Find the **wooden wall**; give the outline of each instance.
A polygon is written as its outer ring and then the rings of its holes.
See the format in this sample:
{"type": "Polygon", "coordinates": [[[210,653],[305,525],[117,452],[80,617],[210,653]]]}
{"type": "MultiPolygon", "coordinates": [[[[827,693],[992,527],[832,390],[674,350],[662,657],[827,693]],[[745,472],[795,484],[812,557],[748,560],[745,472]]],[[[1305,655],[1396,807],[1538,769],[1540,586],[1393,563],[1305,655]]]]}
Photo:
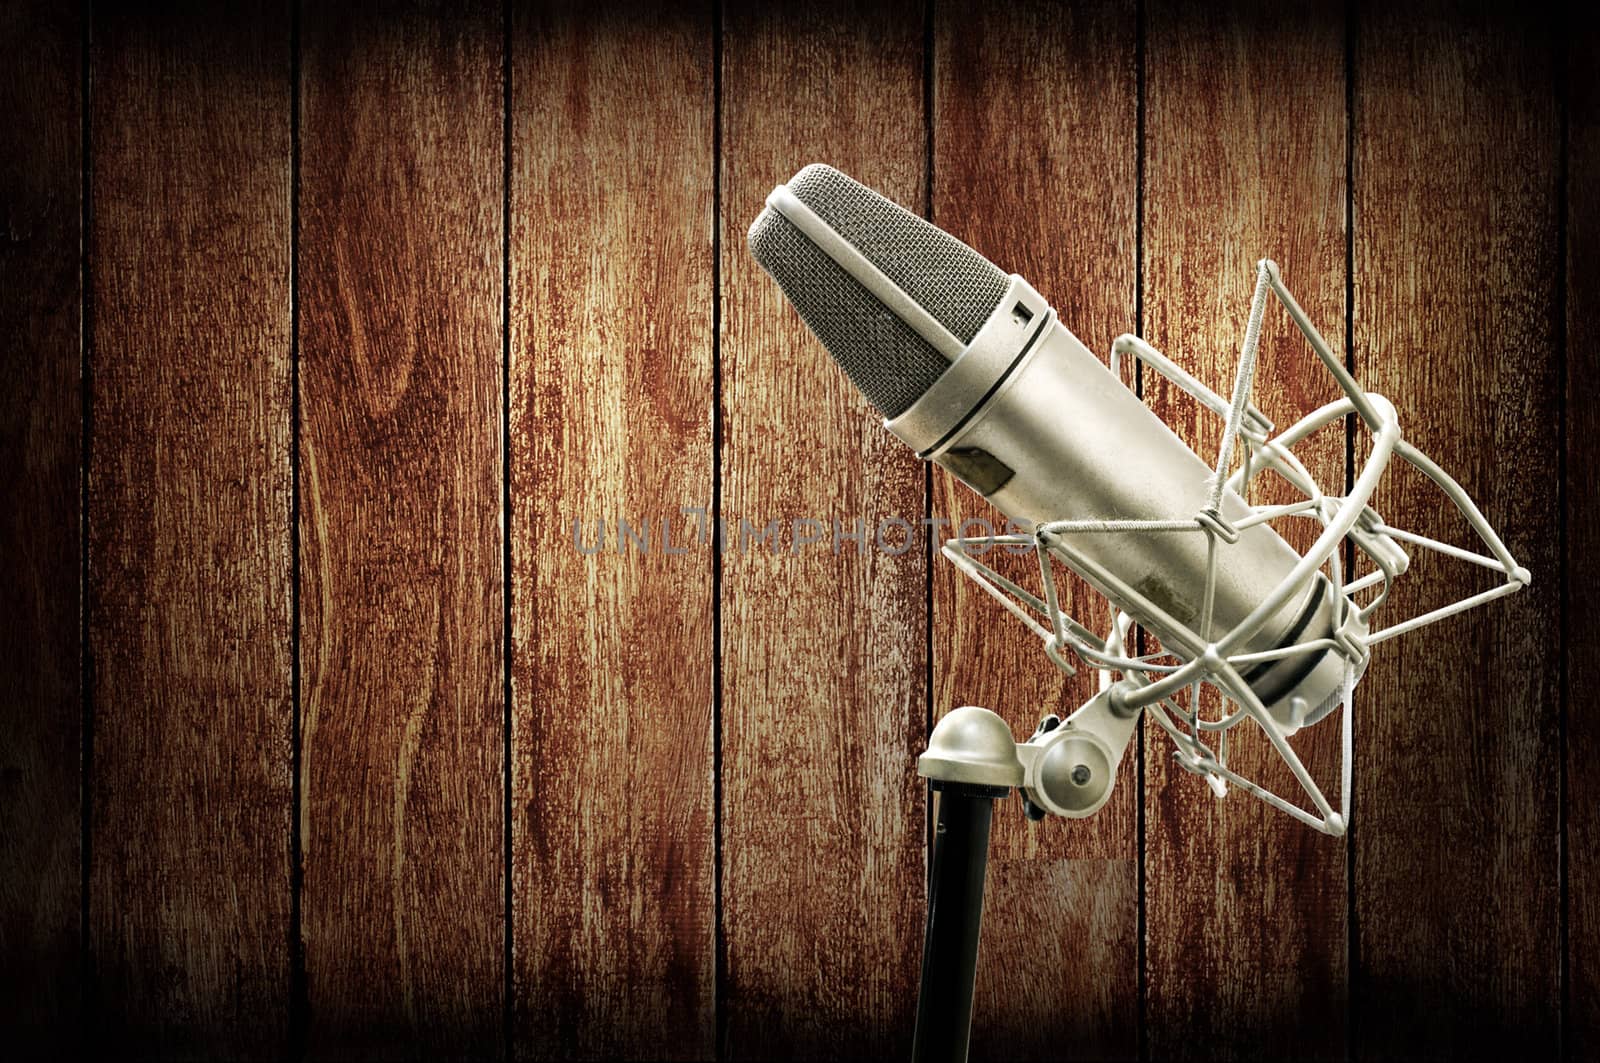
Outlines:
{"type": "MultiPolygon", "coordinates": [[[[923,912],[929,806],[912,767],[933,719],[963,702],[992,706],[1021,732],[1084,694],[917,538],[907,550],[741,545],[741,522],[966,518],[984,507],[890,439],[747,254],[743,233],[770,187],[814,159],[830,162],[923,213],[1039,287],[1093,350],[1136,330],[1215,386],[1227,387],[1258,258],[1268,255],[1362,382],[1396,401],[1414,438],[1463,480],[1535,579],[1526,594],[1378,651],[1358,702],[1355,829],[1329,840],[1242,796],[1218,804],[1148,729],[1109,806],[1091,821],[1025,824],[1015,800],[997,810],[974,1034],[974,1058],[1600,1058],[1600,483],[1587,448],[1600,430],[1600,240],[1600,39],[1534,3],[1177,4],[654,3],[71,6],[21,0],[0,10],[0,356],[9,398],[0,414],[0,1034],[13,1058],[96,1053],[195,1058],[892,1058],[909,1052],[923,912]],[[653,550],[615,550],[618,517],[652,525],[653,550]],[[578,550],[571,523],[608,522],[607,550],[578,550]]],[[[1281,317],[1269,324],[1264,408],[1282,422],[1333,394],[1281,317]]],[[[1445,536],[1460,530],[1417,483],[1398,477],[1376,503],[1395,522],[1445,536]]],[[[1474,576],[1440,564],[1403,589],[1407,612],[1459,595],[1474,576]]],[[[1197,445],[1216,433],[1150,380],[1146,396],[1197,445]]],[[[1338,753],[1332,731],[1309,731],[1300,748],[1326,774],[1338,753]]],[[[1336,481],[1352,456],[1336,432],[1314,454],[1336,481]]]]}

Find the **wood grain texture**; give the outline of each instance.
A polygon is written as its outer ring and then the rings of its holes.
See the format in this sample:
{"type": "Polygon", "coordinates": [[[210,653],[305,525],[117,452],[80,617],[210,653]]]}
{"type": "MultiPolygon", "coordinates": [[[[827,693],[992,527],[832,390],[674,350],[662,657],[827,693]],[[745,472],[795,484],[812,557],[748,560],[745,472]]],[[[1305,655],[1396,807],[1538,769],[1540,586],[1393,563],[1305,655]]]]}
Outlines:
{"type": "Polygon", "coordinates": [[[0,10],[0,165],[0,376],[8,382],[9,401],[0,411],[0,495],[7,500],[0,527],[0,731],[0,951],[7,959],[0,973],[0,1039],[13,1057],[34,1058],[70,1050],[78,1043],[80,990],[80,747],[79,512],[81,305],[80,256],[82,28],[77,11],[43,3],[23,3],[0,10]]]}
{"type": "Polygon", "coordinates": [[[1592,60],[1600,51],[1600,29],[1580,21],[1566,42],[1568,87],[1566,189],[1566,456],[1564,474],[1566,552],[1563,579],[1567,594],[1565,692],[1567,789],[1565,799],[1568,888],[1566,913],[1568,981],[1564,998],[1567,1059],[1600,1058],[1600,468],[1593,459],[1600,436],[1600,198],[1600,69],[1592,60]]]}
{"type": "Polygon", "coordinates": [[[420,4],[365,8],[307,7],[303,13],[300,209],[301,511],[303,642],[303,920],[313,1056],[496,1056],[504,1047],[504,976],[502,472],[502,20],[498,5],[420,4]]]}
{"type": "Polygon", "coordinates": [[[771,188],[811,161],[826,161],[914,209],[924,209],[923,16],[921,5],[897,4],[864,12],[846,4],[804,3],[780,6],[730,5],[724,18],[721,216],[722,514],[734,534],[722,561],[722,860],[725,1031],[722,1049],[730,1059],[904,1057],[910,1050],[924,907],[926,803],[913,765],[926,733],[926,553],[917,547],[896,555],[846,542],[834,553],[829,522],[862,520],[870,536],[886,516],[917,523],[925,513],[924,472],[832,362],[750,255],[743,236],[771,188]],[[775,549],[737,539],[741,519],[756,527],[800,518],[822,521],[830,541],[796,548],[786,531],[775,549]]]}
{"type": "Polygon", "coordinates": [[[599,20],[581,4],[557,4],[513,17],[511,446],[512,476],[515,1048],[518,1054],[541,1058],[707,1059],[715,1054],[714,552],[687,507],[709,508],[713,482],[713,21],[710,6],[694,3],[615,9],[599,20]],[[619,536],[619,518],[649,535],[649,546],[619,536]],[[604,550],[580,552],[572,525],[590,547],[603,520],[604,550]]]}
{"type": "MultiPolygon", "coordinates": [[[[1066,325],[1095,352],[1106,353],[1115,335],[1134,330],[1137,130],[1135,7],[1108,1],[1064,10],[1042,2],[977,8],[937,5],[931,219],[1007,270],[1019,273],[1051,300],[1066,325]]],[[[1138,1054],[1138,917],[1137,756],[1126,757],[1111,802],[1091,820],[1029,823],[1015,797],[996,806],[972,1038],[976,1059],[1128,1058],[1138,1054]]],[[[1048,711],[1065,715],[1094,693],[1094,676],[1087,668],[1070,680],[1050,663],[1038,642],[1000,606],[940,557],[934,558],[933,643],[936,715],[970,703],[1004,714],[1016,735],[1027,736],[1048,711]]],[[[1004,531],[1005,517],[941,469],[934,469],[934,515],[951,521],[946,539],[970,519],[1004,531]]],[[[988,558],[1027,586],[1037,587],[1037,564],[993,550],[988,558]]],[[[1072,602],[1092,602],[1087,586],[1073,580],[1072,602]]]]}
{"type": "Polygon", "coordinates": [[[92,1029],[101,1051],[210,1058],[277,1057],[286,1050],[289,986],[291,690],[290,64],[288,11],[277,4],[230,11],[225,19],[194,8],[142,13],[96,12],[91,57],[93,409],[88,508],[93,717],[88,922],[98,1004],[92,1029]]]}
{"type": "MultiPolygon", "coordinates": [[[[1354,343],[1357,378],[1395,403],[1409,438],[1456,476],[1533,577],[1531,587],[1510,600],[1376,650],[1358,714],[1355,881],[1359,947],[1353,1050],[1363,1058],[1549,1058],[1556,1053],[1559,1025],[1557,639],[1553,632],[1560,574],[1557,541],[1558,352],[1557,257],[1559,126],[1549,17],[1533,7],[1363,4],[1357,15],[1354,219],[1354,343]]],[[[1386,624],[1492,584],[1492,576],[1437,557],[1418,557],[1378,620],[1386,624]]],[[[1468,541],[1469,530],[1437,492],[1403,471],[1384,483],[1373,504],[1391,523],[1439,538],[1468,541]]]]}
{"type": "MultiPolygon", "coordinates": [[[[1342,8],[1326,4],[1292,19],[1269,3],[1245,0],[1200,9],[1159,0],[1146,7],[1145,338],[1217,392],[1231,395],[1260,257],[1278,261],[1286,282],[1336,352],[1345,347],[1346,185],[1345,27],[1342,8]]],[[[1346,848],[1237,789],[1219,803],[1203,781],[1174,763],[1170,738],[1146,721],[1146,938],[1148,1042],[1152,1058],[1344,1058],[1347,992],[1346,848]]],[[[1266,315],[1254,402],[1281,430],[1338,395],[1337,387],[1277,302],[1266,315]]],[[[1210,464],[1216,457],[1224,422],[1148,370],[1143,382],[1153,408],[1210,464]]],[[[1307,808],[1314,807],[1259,729],[1247,723],[1230,734],[1229,766],[1307,808]]],[[[1332,718],[1294,737],[1294,749],[1336,805],[1339,779],[1339,722],[1332,718]]],[[[1338,496],[1345,480],[1345,432],[1335,424],[1296,450],[1327,491],[1338,496]]],[[[1309,520],[1274,525],[1298,551],[1310,547],[1316,530],[1309,520]]],[[[1302,497],[1267,475],[1252,501],[1281,504],[1302,497]]],[[[1206,714],[1215,717],[1219,704],[1207,698],[1206,714]]]]}
{"type": "MultiPolygon", "coordinates": [[[[1594,29],[1541,5],[1471,0],[1277,10],[1251,0],[1191,12],[1170,0],[1006,5],[814,2],[600,6],[413,3],[63,8],[27,1],[0,9],[0,332],[0,481],[0,1037],[8,1058],[94,1054],[204,1058],[522,1056],[537,1058],[896,1058],[909,1052],[924,913],[927,796],[913,770],[931,715],[969,701],[1002,710],[1018,732],[1083,696],[1003,614],[927,553],[792,544],[791,519],[959,518],[989,511],[893,441],[749,256],[743,235],[769,189],[814,159],[839,164],[1031,279],[1097,354],[1145,308],[1145,335],[1220,390],[1230,385],[1257,258],[1267,254],[1364,383],[1395,401],[1408,432],[1471,490],[1535,580],[1523,595],[1379,648],[1358,699],[1356,823],[1343,847],[1238,794],[1218,805],[1151,733],[1144,768],[1094,820],[1026,826],[1014,801],[998,808],[973,1040],[975,1059],[1119,1057],[1590,1058],[1600,1054],[1600,620],[1600,480],[1594,474],[1598,124],[1594,29]],[[302,940],[293,940],[295,536],[300,553],[302,940]],[[719,502],[730,535],[721,554],[682,509],[719,502]],[[604,518],[606,549],[582,554],[570,523],[604,518]],[[776,549],[740,537],[741,523],[782,526],[776,549]],[[618,517],[652,537],[617,553],[618,517]]],[[[1271,311],[1261,403],[1280,425],[1331,395],[1282,314],[1271,311]]],[[[1418,552],[1384,623],[1488,586],[1486,572],[1418,552]]],[[[1398,471],[1375,503],[1392,522],[1462,542],[1467,528],[1417,476],[1398,471]]],[[[1145,374],[1151,401],[1205,454],[1220,430],[1145,374]]],[[[1331,782],[1337,723],[1294,739],[1331,782]]],[[[1337,483],[1345,445],[1337,429],[1319,438],[1313,463],[1337,483]]],[[[1234,760],[1287,784],[1258,742],[1234,760]]]]}

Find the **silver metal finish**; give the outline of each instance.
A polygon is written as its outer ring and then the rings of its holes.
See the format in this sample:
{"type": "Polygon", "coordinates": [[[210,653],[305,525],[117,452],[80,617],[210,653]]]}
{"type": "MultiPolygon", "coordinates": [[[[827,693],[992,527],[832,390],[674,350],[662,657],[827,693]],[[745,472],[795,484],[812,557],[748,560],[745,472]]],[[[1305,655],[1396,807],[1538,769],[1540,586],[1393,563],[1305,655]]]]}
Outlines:
{"type": "MultiPolygon", "coordinates": [[[[942,553],[1039,636],[1050,659],[1069,674],[1076,670],[1068,656],[1099,671],[1101,692],[1117,713],[1147,712],[1174,741],[1177,764],[1205,778],[1218,798],[1235,786],[1327,834],[1341,835],[1350,823],[1354,688],[1373,645],[1516,592],[1531,581],[1460,484],[1403,438],[1394,406],[1357,385],[1285,287],[1275,263],[1262,260],[1231,402],[1211,391],[1142,340],[1126,334],[1112,346],[1111,373],[1117,375],[1122,358],[1133,356],[1226,420],[1225,444],[1204,480],[1206,503],[1220,502],[1225,524],[1208,508],[1189,520],[1128,520],[1114,512],[1095,519],[1041,523],[1028,535],[1002,536],[980,545],[1029,545],[1038,558],[1042,593],[1035,595],[978,560],[973,540],[952,539],[942,553]],[[1136,657],[1128,647],[1134,624],[1163,612],[1161,602],[1136,588],[1124,588],[1125,601],[1110,604],[1110,623],[1103,637],[1064,611],[1056,581],[1058,562],[1090,576],[1096,560],[1071,544],[1073,537],[1099,535],[1116,542],[1153,533],[1204,542],[1207,560],[1199,579],[1202,618],[1211,619],[1206,639],[1185,624],[1163,635],[1161,652],[1136,657]],[[1287,741],[1290,730],[1263,703],[1243,676],[1261,662],[1311,655],[1338,662],[1345,675],[1333,705],[1341,708],[1342,754],[1337,812],[1287,741]],[[1269,297],[1276,297],[1346,397],[1314,411],[1280,434],[1251,402],[1262,320],[1269,297]],[[1226,553],[1239,548],[1252,528],[1290,519],[1313,520],[1323,528],[1316,542],[1241,619],[1227,627],[1217,624],[1216,594],[1226,553]],[[1392,527],[1368,504],[1387,466],[1395,458],[1415,466],[1460,511],[1488,554],[1392,527]],[[1423,614],[1370,628],[1411,559],[1402,543],[1494,571],[1503,578],[1499,585],[1423,614]],[[1353,415],[1370,436],[1368,456],[1345,496],[1324,493],[1292,449],[1320,428],[1353,415]],[[1259,726],[1313,804],[1307,809],[1238,774],[1228,764],[1228,732],[1248,720],[1259,726]],[[1264,623],[1320,580],[1338,605],[1340,623],[1329,636],[1308,634],[1270,651],[1252,651],[1248,644],[1264,623]],[[1269,469],[1305,496],[1298,502],[1271,506],[1249,503],[1251,485],[1269,469]],[[1224,696],[1220,714],[1207,718],[1200,709],[1201,685],[1213,687],[1224,696]],[[1368,571],[1358,576],[1343,572],[1343,546],[1348,541],[1368,571]],[[1187,690],[1187,708],[1174,698],[1187,690]],[[1227,499],[1237,495],[1243,512],[1227,499]]],[[[1051,794],[1029,775],[1026,784],[1037,805],[1051,794]]],[[[1178,625],[1168,612],[1160,624],[1178,625]]]]}
{"type": "Polygon", "coordinates": [[[1070,715],[1058,728],[1035,735],[1016,749],[1024,769],[1023,786],[1033,804],[1056,816],[1084,818],[1101,809],[1112,793],[1119,766],[1135,732],[1140,715],[1138,710],[1123,710],[1108,688],[1070,715]]]}
{"type": "MultiPolygon", "coordinates": [[[[1236,628],[1302,559],[1267,523],[1235,530],[1251,511],[1234,492],[1223,491],[1211,518],[1232,541],[1207,580],[1211,551],[1207,536],[1187,534],[1211,504],[1210,468],[1051,314],[1018,344],[1010,359],[985,360],[995,375],[970,374],[962,400],[944,408],[962,412],[940,419],[928,414],[923,403],[941,398],[937,386],[887,427],[913,448],[971,482],[964,466],[978,452],[1013,472],[999,487],[970,483],[1002,512],[1030,531],[1046,525],[1045,546],[1122,610],[1137,602],[1137,617],[1169,650],[1191,658],[1203,653],[1215,634],[1236,628]],[[1075,521],[1119,522],[1120,535],[1076,530],[1075,521]]],[[[1287,733],[1316,720],[1313,708],[1326,712],[1343,684],[1343,664],[1310,673],[1297,660],[1261,662],[1249,678],[1268,710],[1287,733]]],[[[1340,620],[1324,582],[1311,581],[1259,623],[1244,642],[1245,652],[1271,651],[1297,639],[1301,633],[1330,639],[1340,620]]],[[[1012,319],[1004,303],[994,317],[1012,319]]],[[[946,377],[962,373],[964,356],[946,377]]]]}
{"type": "Polygon", "coordinates": [[[1071,674],[1077,661],[1098,671],[1100,693],[1059,727],[1018,745],[995,714],[969,706],[948,715],[918,767],[932,779],[1025,787],[1035,805],[1063,817],[1088,815],[1103,805],[1140,714],[1146,711],[1173,740],[1178,764],[1205,778],[1218,798],[1236,786],[1328,834],[1343,834],[1349,822],[1353,742],[1352,696],[1375,644],[1520,590],[1530,579],[1460,485],[1404,438],[1390,402],[1361,389],[1289,293],[1274,263],[1261,261],[1231,398],[1214,393],[1145,342],[1127,334],[1114,343],[1108,369],[1085,348],[1020,277],[1007,278],[973,250],[827,167],[808,167],[775,196],[751,230],[751,248],[847,373],[889,419],[886,427],[924,456],[948,467],[1026,529],[1022,534],[946,542],[942,553],[1038,635],[1051,662],[1071,674]],[[1280,433],[1251,403],[1266,309],[1275,296],[1344,395],[1280,433]],[[1368,505],[1386,468],[1395,457],[1415,467],[1463,514],[1487,554],[1392,527],[1368,505]],[[1504,582],[1442,608],[1373,629],[1393,584],[1410,566],[1409,547],[1426,549],[1497,572],[1504,582]],[[1121,382],[1121,365],[1131,355],[1225,421],[1216,460],[1207,466],[1121,382]],[[1331,495],[1318,484],[1293,450],[1317,429],[1354,416],[1370,438],[1349,493],[1331,495]],[[1247,720],[1257,724],[1312,802],[1308,810],[1243,777],[1228,766],[1228,733],[1247,720]],[[1286,740],[1294,731],[1341,708],[1342,751],[1337,812],[1286,740]],[[1103,634],[1065,612],[1057,580],[1060,564],[1079,573],[1106,598],[1103,634]],[[980,545],[1031,549],[1039,565],[1036,594],[980,561],[980,545]],[[1254,484],[1269,471],[1303,495],[1296,503],[1265,505],[1250,501],[1254,484]],[[1271,528],[1285,520],[1314,521],[1322,531],[1302,557],[1271,528]],[[1139,656],[1130,646],[1135,622],[1159,637],[1159,651],[1139,656]],[[1221,692],[1222,710],[1209,718],[1201,711],[1202,686],[1221,692]],[[1358,571],[1344,572],[1345,543],[1353,546],[1358,571]]]}
{"type": "Polygon", "coordinates": [[[923,777],[942,782],[998,787],[1017,787],[1023,784],[1023,766],[1018,757],[1018,748],[1005,721],[991,710],[974,706],[965,706],[953,710],[940,719],[931,733],[928,748],[918,759],[918,773],[923,777]]]}
{"type": "Polygon", "coordinates": [[[962,354],[902,414],[885,423],[888,428],[920,454],[941,439],[974,409],[976,402],[1011,370],[1020,352],[1056,318],[1048,303],[1020,276],[1013,274],[997,307],[1005,311],[992,313],[962,354]]]}

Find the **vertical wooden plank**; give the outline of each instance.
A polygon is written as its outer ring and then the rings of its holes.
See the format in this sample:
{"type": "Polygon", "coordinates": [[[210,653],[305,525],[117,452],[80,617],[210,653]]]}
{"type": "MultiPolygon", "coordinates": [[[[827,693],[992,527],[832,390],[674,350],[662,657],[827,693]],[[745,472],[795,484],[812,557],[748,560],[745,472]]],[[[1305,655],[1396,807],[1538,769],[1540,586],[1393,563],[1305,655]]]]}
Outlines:
{"type": "MultiPolygon", "coordinates": [[[[1268,2],[1240,0],[1202,9],[1156,0],[1147,7],[1144,274],[1145,338],[1218,392],[1230,395],[1260,258],[1276,259],[1295,296],[1336,351],[1344,348],[1346,269],[1346,140],[1345,21],[1339,5],[1321,5],[1290,19],[1268,2]]],[[[1168,736],[1146,723],[1146,946],[1149,1050],[1153,1058],[1344,1058],[1347,990],[1346,844],[1316,832],[1237,789],[1219,803],[1203,781],[1175,764],[1168,736]]],[[[1255,402],[1281,429],[1337,396],[1337,387],[1275,302],[1265,321],[1255,402]]],[[[1220,442],[1224,423],[1150,372],[1143,377],[1153,406],[1209,464],[1220,442]]],[[[1312,805],[1255,725],[1244,724],[1230,735],[1230,767],[1307,807],[1312,805]]],[[[1294,749],[1336,803],[1339,783],[1339,724],[1336,717],[1293,738],[1294,749]]],[[[1327,492],[1343,493],[1346,433],[1336,424],[1297,450],[1327,492]]],[[[1313,525],[1275,524],[1294,548],[1305,550],[1316,537],[1313,525]]],[[[1267,476],[1254,501],[1288,502],[1299,496],[1267,476]]]]}
{"type": "Polygon", "coordinates": [[[502,474],[502,19],[498,5],[416,4],[303,10],[300,210],[301,510],[303,641],[303,913],[313,1055],[332,1057],[493,1056],[503,1049],[504,972],[502,474]]]}
{"type": "MultiPolygon", "coordinates": [[[[937,5],[932,219],[1007,270],[1018,272],[1050,299],[1066,325],[1096,352],[1107,352],[1114,337],[1135,328],[1137,112],[1135,6],[1116,0],[1063,10],[1040,2],[977,8],[937,5]]],[[[1138,918],[1137,757],[1128,756],[1111,803],[1090,821],[1028,823],[1014,798],[995,808],[972,1038],[973,1057],[980,1059],[1126,1058],[1138,1051],[1138,918]]],[[[941,558],[934,558],[934,644],[935,714],[969,703],[1002,712],[1018,736],[1028,735],[1046,712],[1067,713],[1093,694],[1093,676],[1086,670],[1069,680],[1047,660],[1038,641],[941,558]]],[[[934,470],[934,513],[955,527],[978,518],[1003,531],[1004,517],[942,470],[934,470]]],[[[1020,581],[1035,586],[1038,569],[1026,558],[1020,581]]]]}
{"type": "Polygon", "coordinates": [[[1600,1056],[1600,695],[1600,528],[1600,469],[1592,459],[1600,435],[1600,209],[1595,189],[1600,186],[1600,69],[1592,60],[1600,51],[1600,34],[1593,22],[1579,22],[1567,40],[1566,279],[1566,457],[1564,469],[1566,551],[1563,580],[1568,600],[1562,615],[1567,622],[1565,671],[1567,792],[1565,796],[1567,896],[1566,1056],[1574,1061],[1600,1056]]]}
{"type": "MultiPolygon", "coordinates": [[[[1357,16],[1354,218],[1354,344],[1358,378],[1395,402],[1410,439],[1460,479],[1534,580],[1519,596],[1375,651],[1357,731],[1356,893],[1359,945],[1354,1051],[1364,1058],[1552,1057],[1557,1051],[1559,996],[1557,608],[1558,313],[1556,308],[1559,131],[1550,15],[1528,6],[1438,3],[1362,6],[1357,16]]],[[[1465,537],[1464,523],[1417,476],[1388,479],[1374,505],[1391,523],[1436,537],[1465,537]]],[[[1444,603],[1489,582],[1486,574],[1433,558],[1420,558],[1383,615],[1395,620],[1444,603]]]]}
{"type": "Polygon", "coordinates": [[[89,932],[98,985],[95,1030],[105,1052],[273,1058],[285,1052],[289,985],[291,660],[290,535],[290,13],[279,5],[260,5],[219,17],[197,10],[96,13],[91,57],[93,409],[88,511],[93,712],[89,932]]]}
{"type": "Polygon", "coordinates": [[[82,27],[76,10],[27,2],[0,10],[0,148],[0,200],[6,236],[0,243],[0,368],[11,396],[0,417],[0,493],[7,501],[0,531],[0,691],[0,839],[0,952],[8,958],[0,977],[0,1038],[15,1057],[32,1058],[72,1051],[80,1028],[80,733],[79,510],[81,306],[80,257],[82,27]]]}
{"type": "Polygon", "coordinates": [[[713,472],[713,17],[707,4],[635,5],[597,20],[582,4],[557,3],[514,15],[512,45],[511,400],[514,766],[513,823],[515,1051],[538,1058],[707,1059],[715,1054],[714,555],[681,507],[709,507],[713,472]],[[599,553],[579,551],[573,525],[590,546],[602,520],[608,537],[599,553]],[[648,545],[619,538],[618,519],[650,535],[648,545]]]}
{"type": "MultiPolygon", "coordinates": [[[[811,161],[826,161],[915,210],[924,208],[923,10],[906,2],[868,11],[819,1],[778,6],[730,4],[724,19],[721,218],[722,508],[730,539],[722,560],[722,795],[725,1054],[735,1058],[901,1057],[910,1051],[923,912],[925,805],[914,765],[926,731],[926,557],[920,541],[899,555],[845,541],[834,551],[831,521],[863,522],[869,539],[885,517],[919,522],[924,511],[924,473],[912,454],[890,436],[750,256],[743,236],[771,188],[811,161]],[[775,519],[783,529],[775,548],[739,538],[741,520],[758,530],[775,519]],[[818,520],[826,530],[822,543],[797,546],[789,530],[796,519],[818,520]]],[[[885,541],[897,550],[902,542],[891,526],[885,541]]]]}

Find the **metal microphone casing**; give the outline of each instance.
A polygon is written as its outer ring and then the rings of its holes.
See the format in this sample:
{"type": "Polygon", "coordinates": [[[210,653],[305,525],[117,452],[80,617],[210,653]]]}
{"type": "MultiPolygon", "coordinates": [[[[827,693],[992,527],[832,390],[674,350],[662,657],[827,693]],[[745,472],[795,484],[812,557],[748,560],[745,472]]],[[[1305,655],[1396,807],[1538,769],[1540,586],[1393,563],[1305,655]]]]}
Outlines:
{"type": "MultiPolygon", "coordinates": [[[[1211,468],[1062,324],[1048,304],[1024,279],[1013,274],[1003,298],[966,349],[912,405],[884,425],[921,457],[945,467],[1025,530],[1054,521],[1192,521],[1209,506],[1211,468]]],[[[1188,660],[1203,654],[1211,641],[1235,627],[1275,590],[1301,557],[1264,522],[1238,530],[1237,542],[1221,546],[1209,629],[1202,632],[1208,536],[1195,531],[1081,532],[1052,536],[1050,552],[1159,638],[1165,648],[1188,660]]],[[[1319,720],[1342,700],[1347,662],[1329,648],[1240,667],[1241,675],[1286,734],[1319,720]]],[[[1326,577],[1320,574],[1263,622],[1238,652],[1261,652],[1334,635],[1344,610],[1326,577]]],[[[1236,493],[1224,490],[1219,516],[1229,525],[1248,516],[1250,509],[1236,493]]]]}
{"type": "Polygon", "coordinates": [[[1341,636],[1362,625],[1326,577],[1318,572],[1271,611],[1260,608],[1302,559],[1266,522],[1237,528],[1251,513],[1244,500],[1226,490],[1212,511],[1212,470],[1059,322],[1047,302],[1020,277],[1007,274],[958,239],[829,166],[813,163],[773,190],[749,232],[750,249],[840,367],[887,418],[886,427],[923,457],[949,469],[1023,529],[1062,521],[1165,522],[1185,531],[1120,526],[1104,532],[1048,531],[1044,546],[1182,659],[1273,653],[1318,640],[1321,647],[1238,663],[1239,674],[1279,728],[1288,733],[1323,717],[1341,701],[1349,674],[1341,636]],[[1200,533],[1197,517],[1220,536],[1209,625],[1204,621],[1210,536],[1200,533]],[[1249,617],[1252,630],[1234,632],[1249,617]]]}

